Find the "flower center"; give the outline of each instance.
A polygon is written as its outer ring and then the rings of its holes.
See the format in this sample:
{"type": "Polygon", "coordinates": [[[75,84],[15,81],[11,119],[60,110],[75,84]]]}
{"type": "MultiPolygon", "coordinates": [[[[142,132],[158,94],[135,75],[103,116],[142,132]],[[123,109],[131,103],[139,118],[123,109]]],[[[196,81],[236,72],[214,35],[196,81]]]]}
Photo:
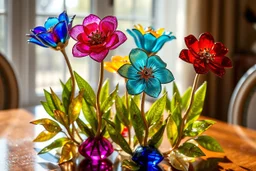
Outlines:
{"type": "Polygon", "coordinates": [[[203,60],[207,63],[209,63],[209,62],[214,60],[214,55],[210,53],[210,50],[205,48],[204,49],[200,49],[199,53],[197,54],[199,55],[201,60],[203,60]]]}
{"type": "Polygon", "coordinates": [[[106,37],[101,34],[103,33],[97,30],[96,32],[91,32],[93,33],[89,36],[88,37],[90,38],[89,43],[92,45],[96,45],[101,44],[105,41],[106,37]]]}
{"type": "Polygon", "coordinates": [[[153,71],[151,67],[150,68],[146,68],[146,67],[145,65],[143,69],[141,68],[140,67],[141,71],[137,73],[139,74],[141,79],[145,79],[147,82],[149,78],[154,78],[153,71]]]}

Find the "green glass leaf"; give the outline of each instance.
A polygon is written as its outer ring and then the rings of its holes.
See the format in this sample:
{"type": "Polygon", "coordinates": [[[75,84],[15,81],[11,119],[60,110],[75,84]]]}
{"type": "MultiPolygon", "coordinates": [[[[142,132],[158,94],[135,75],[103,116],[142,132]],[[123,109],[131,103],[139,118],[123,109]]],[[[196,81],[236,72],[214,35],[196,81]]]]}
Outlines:
{"type": "Polygon", "coordinates": [[[160,128],[152,137],[148,142],[149,145],[156,147],[156,146],[163,137],[164,132],[165,130],[166,124],[165,124],[160,127],[160,128]]]}
{"type": "Polygon", "coordinates": [[[182,144],[178,149],[178,151],[186,156],[191,157],[198,157],[205,156],[205,155],[201,150],[201,149],[194,144],[192,143],[186,142],[182,144]]]}
{"type": "Polygon", "coordinates": [[[106,79],[102,86],[102,88],[100,94],[100,102],[102,103],[106,100],[109,95],[109,79],[106,79]]]}
{"type": "Polygon", "coordinates": [[[90,105],[83,99],[82,100],[82,109],[84,116],[86,120],[90,125],[92,129],[94,132],[95,133],[96,133],[98,125],[98,122],[96,118],[96,114],[95,110],[92,106],[88,106],[90,105]]]}
{"type": "Polygon", "coordinates": [[[176,125],[179,131],[182,120],[182,115],[181,110],[179,105],[177,106],[176,107],[172,112],[172,114],[171,112],[172,118],[176,124],[176,125]]]}
{"type": "Polygon", "coordinates": [[[178,128],[174,120],[171,115],[170,115],[167,122],[167,129],[166,127],[167,131],[167,136],[169,141],[172,146],[174,146],[177,140],[178,136],[178,128]]]}
{"type": "Polygon", "coordinates": [[[45,102],[41,101],[41,103],[47,113],[54,119],[55,119],[54,115],[53,110],[51,110],[47,102],[45,102]]]}
{"type": "Polygon", "coordinates": [[[121,123],[117,116],[118,115],[115,115],[114,120],[116,132],[119,132],[120,134],[121,130],[121,123]]]}
{"type": "MultiPolygon", "coordinates": [[[[112,114],[111,110],[107,110],[109,111],[107,113],[103,113],[102,118],[109,119],[110,118],[112,114]]],[[[102,128],[105,127],[106,123],[105,125],[105,120],[102,119],[102,128]]]]}
{"type": "Polygon", "coordinates": [[[130,171],[136,171],[140,169],[140,166],[135,163],[135,162],[127,160],[123,160],[122,163],[122,168],[128,169],[130,171]]]}
{"type": "Polygon", "coordinates": [[[166,102],[166,100],[167,94],[164,95],[159,99],[153,103],[153,104],[150,108],[146,116],[147,116],[148,125],[150,126],[158,122],[159,120],[162,116],[165,108],[166,102]]]}
{"type": "Polygon", "coordinates": [[[80,91],[77,97],[74,98],[71,103],[69,107],[68,115],[69,117],[69,122],[70,124],[74,122],[79,117],[82,106],[82,103],[84,91],[80,91]]]}
{"type": "Polygon", "coordinates": [[[51,111],[54,111],[56,108],[53,101],[52,96],[48,91],[44,90],[44,93],[46,101],[51,111]]]}
{"type": "Polygon", "coordinates": [[[84,98],[88,103],[89,105],[94,106],[95,106],[96,102],[96,96],[93,89],[92,88],[89,83],[85,81],[82,77],[77,74],[79,73],[74,72],[74,73],[76,80],[78,86],[80,90],[84,90],[84,98]]]}
{"type": "Polygon", "coordinates": [[[141,103],[141,94],[136,95],[132,96],[133,100],[138,107],[141,103]]]}
{"type": "Polygon", "coordinates": [[[107,123],[106,128],[107,126],[107,130],[112,140],[117,144],[127,153],[131,155],[133,154],[131,149],[128,143],[127,142],[120,133],[121,132],[117,132],[116,129],[115,124],[111,121],[107,119],[105,119],[106,123],[107,123]]]}
{"type": "Polygon", "coordinates": [[[123,124],[127,127],[129,127],[130,123],[128,117],[129,119],[129,113],[122,101],[122,100],[117,94],[115,102],[116,114],[118,118],[121,122],[123,124]]]}
{"type": "Polygon", "coordinates": [[[63,146],[68,142],[70,141],[70,139],[65,137],[61,138],[60,138],[56,140],[49,145],[43,148],[38,154],[43,154],[48,152],[54,149],[59,148],[63,146]]]}
{"type": "Polygon", "coordinates": [[[83,133],[88,136],[90,137],[94,137],[95,135],[95,133],[82,121],[79,117],[76,121],[77,124],[79,128],[82,132],[83,133]]]}
{"type": "MultiPolygon", "coordinates": [[[[167,112],[170,112],[171,110],[171,101],[168,96],[168,94],[166,100],[166,104],[165,108],[167,112]]],[[[164,96],[165,92],[167,95],[166,87],[164,87],[162,95],[163,94],[164,96]]]]}
{"type": "Polygon", "coordinates": [[[70,77],[69,79],[65,84],[61,81],[60,80],[63,89],[62,94],[62,101],[64,106],[67,112],[69,107],[70,102],[70,98],[72,87],[72,83],[70,77]]]}
{"type": "Polygon", "coordinates": [[[58,132],[50,132],[46,130],[44,131],[43,131],[32,141],[35,142],[43,142],[49,140],[55,136],[58,132]]]}
{"type": "Polygon", "coordinates": [[[69,127],[69,123],[68,116],[63,112],[59,110],[55,110],[54,113],[55,119],[64,126],[67,127],[69,127]]]}
{"type": "Polygon", "coordinates": [[[207,83],[205,82],[204,81],[203,85],[200,86],[195,93],[194,100],[190,111],[188,115],[187,124],[186,122],[185,128],[186,128],[196,120],[198,119],[202,111],[204,103],[206,92],[207,87],[207,83]]]}
{"type": "Polygon", "coordinates": [[[181,103],[181,96],[178,88],[175,82],[173,82],[173,94],[176,94],[176,99],[177,103],[181,103]]]}
{"type": "Polygon", "coordinates": [[[59,163],[59,164],[69,161],[74,158],[77,154],[78,150],[76,149],[78,149],[76,145],[74,144],[75,143],[69,142],[65,144],[62,149],[60,158],[59,163]]]}
{"type": "Polygon", "coordinates": [[[215,121],[209,120],[199,120],[201,121],[196,121],[193,123],[186,129],[184,131],[185,136],[188,136],[193,137],[198,136],[202,134],[204,132],[214,124],[215,124],[215,121]]]}
{"type": "Polygon", "coordinates": [[[117,83],[115,90],[111,92],[107,99],[105,100],[101,106],[101,109],[102,113],[107,113],[111,108],[111,107],[115,101],[117,95],[118,89],[119,87],[117,83]]]}
{"type": "Polygon", "coordinates": [[[203,135],[204,136],[200,136],[194,139],[199,145],[206,149],[210,151],[219,152],[224,152],[222,148],[218,142],[213,138],[209,136],[203,135]]]}
{"type": "Polygon", "coordinates": [[[145,127],[145,123],[144,125],[143,119],[141,115],[141,112],[138,107],[133,100],[134,99],[131,99],[130,112],[130,113],[132,124],[134,128],[135,134],[140,144],[142,144],[143,139],[144,131],[146,129],[145,127]]]}
{"type": "Polygon", "coordinates": [[[190,100],[192,89],[193,88],[189,87],[182,96],[181,98],[182,100],[182,110],[184,110],[185,111],[188,107],[190,100]]]}
{"type": "Polygon", "coordinates": [[[37,125],[42,125],[47,131],[52,132],[60,132],[62,130],[58,123],[57,123],[54,121],[50,119],[46,118],[41,118],[43,119],[39,119],[31,122],[30,123],[37,125]]]}
{"type": "Polygon", "coordinates": [[[62,112],[66,113],[66,112],[65,108],[63,104],[59,98],[51,88],[51,94],[54,104],[58,110],[62,111],[62,112]]]}
{"type": "Polygon", "coordinates": [[[149,129],[149,133],[148,137],[150,138],[151,137],[162,127],[163,123],[163,115],[160,120],[155,124],[150,127],[149,129]]]}

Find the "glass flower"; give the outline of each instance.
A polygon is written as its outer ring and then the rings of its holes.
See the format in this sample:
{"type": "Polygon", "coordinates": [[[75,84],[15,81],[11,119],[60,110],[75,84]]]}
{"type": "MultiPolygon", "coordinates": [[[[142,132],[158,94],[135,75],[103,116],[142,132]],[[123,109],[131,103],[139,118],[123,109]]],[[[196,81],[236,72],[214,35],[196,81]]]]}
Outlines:
{"type": "Polygon", "coordinates": [[[127,29],[127,31],[134,39],[137,47],[143,49],[149,53],[156,53],[162,48],[165,43],[174,39],[176,39],[176,37],[172,35],[171,36],[172,32],[164,32],[166,31],[162,28],[155,30],[151,27],[149,27],[145,29],[139,24],[137,25],[135,25],[133,29],[127,29]]]}
{"type": "Polygon", "coordinates": [[[199,36],[199,40],[196,39],[195,36],[191,35],[185,37],[185,42],[188,49],[183,49],[180,53],[179,57],[183,60],[194,65],[194,68],[197,74],[204,74],[208,73],[209,70],[216,74],[217,76],[222,77],[225,73],[225,68],[231,68],[232,66],[232,62],[229,58],[225,56],[227,54],[228,50],[222,43],[218,42],[214,43],[214,39],[212,35],[209,33],[204,33],[199,36]]]}
{"type": "Polygon", "coordinates": [[[92,59],[98,62],[102,62],[109,52],[109,50],[112,50],[116,48],[126,41],[127,39],[126,35],[122,32],[118,30],[116,30],[118,25],[116,17],[112,16],[108,16],[104,18],[101,20],[98,16],[91,14],[89,16],[85,17],[82,24],[81,25],[77,25],[72,28],[70,34],[73,39],[78,42],[73,46],[72,54],[73,52],[73,56],[78,57],[90,56],[92,59]]]}
{"type": "Polygon", "coordinates": [[[122,76],[128,79],[126,86],[128,93],[132,95],[136,95],[141,93],[144,92],[148,95],[152,97],[157,98],[159,95],[161,91],[161,84],[169,83],[170,82],[174,80],[174,78],[171,72],[167,69],[166,68],[166,63],[163,62],[160,57],[155,55],[153,56],[148,57],[148,56],[145,51],[142,50],[137,48],[138,49],[133,49],[130,53],[129,57],[131,64],[126,64],[119,68],[118,73],[122,76]]]}
{"type": "Polygon", "coordinates": [[[70,30],[72,26],[72,22],[75,16],[71,18],[68,17],[66,12],[64,11],[58,17],[49,17],[44,24],[44,26],[38,26],[32,29],[30,34],[26,35],[31,38],[28,41],[28,42],[36,44],[40,46],[48,48],[48,47],[52,48],[56,50],[61,50],[67,46],[69,38],[69,30],[70,30]]]}
{"type": "Polygon", "coordinates": [[[88,137],[79,147],[79,153],[85,157],[85,158],[93,160],[100,160],[105,159],[113,153],[114,149],[111,143],[106,138],[102,137],[88,137]]]}
{"type": "Polygon", "coordinates": [[[104,62],[104,67],[107,71],[111,72],[116,73],[119,68],[123,65],[125,64],[129,64],[130,63],[129,61],[129,57],[127,56],[121,57],[123,56],[113,56],[111,59],[111,63],[110,61],[104,62]]]}

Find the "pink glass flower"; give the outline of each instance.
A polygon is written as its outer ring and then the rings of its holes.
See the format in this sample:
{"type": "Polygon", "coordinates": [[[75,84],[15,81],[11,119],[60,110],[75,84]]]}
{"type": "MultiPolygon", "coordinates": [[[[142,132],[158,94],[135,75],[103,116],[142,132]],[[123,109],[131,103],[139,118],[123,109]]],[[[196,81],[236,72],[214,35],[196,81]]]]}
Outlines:
{"type": "Polygon", "coordinates": [[[82,24],[81,25],[77,25],[72,28],[70,32],[70,36],[77,42],[73,47],[73,48],[72,52],[74,57],[84,57],[89,55],[92,59],[98,62],[102,62],[109,52],[109,50],[112,50],[116,48],[126,41],[127,39],[126,35],[122,32],[118,30],[116,30],[117,28],[117,21],[116,17],[112,16],[108,16],[104,18],[101,20],[98,16],[91,14],[89,16],[85,17],[82,24]]]}
{"type": "Polygon", "coordinates": [[[105,159],[113,153],[114,149],[111,143],[106,138],[102,137],[88,137],[79,147],[79,153],[85,157],[85,158],[90,159],[94,161],[95,160],[100,160],[105,159]]]}

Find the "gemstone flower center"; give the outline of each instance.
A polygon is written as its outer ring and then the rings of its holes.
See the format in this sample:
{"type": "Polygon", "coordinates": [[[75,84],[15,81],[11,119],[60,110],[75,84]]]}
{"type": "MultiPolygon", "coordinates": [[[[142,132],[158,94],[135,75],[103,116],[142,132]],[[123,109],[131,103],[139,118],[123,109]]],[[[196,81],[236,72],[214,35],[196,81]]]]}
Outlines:
{"type": "Polygon", "coordinates": [[[200,49],[199,53],[198,53],[200,57],[200,59],[205,61],[206,63],[210,63],[209,62],[214,60],[214,56],[213,58],[214,55],[210,53],[209,49],[204,48],[206,49],[201,50],[203,49],[200,49]]]}
{"type": "Polygon", "coordinates": [[[103,33],[97,30],[98,31],[94,32],[89,36],[87,36],[91,39],[89,41],[91,45],[95,45],[102,44],[104,42],[105,42],[106,37],[101,34],[103,33]]]}
{"type": "Polygon", "coordinates": [[[153,71],[151,67],[149,68],[148,69],[145,65],[143,69],[141,67],[141,71],[137,73],[139,74],[141,79],[145,79],[147,82],[149,78],[154,78],[153,71]]]}

